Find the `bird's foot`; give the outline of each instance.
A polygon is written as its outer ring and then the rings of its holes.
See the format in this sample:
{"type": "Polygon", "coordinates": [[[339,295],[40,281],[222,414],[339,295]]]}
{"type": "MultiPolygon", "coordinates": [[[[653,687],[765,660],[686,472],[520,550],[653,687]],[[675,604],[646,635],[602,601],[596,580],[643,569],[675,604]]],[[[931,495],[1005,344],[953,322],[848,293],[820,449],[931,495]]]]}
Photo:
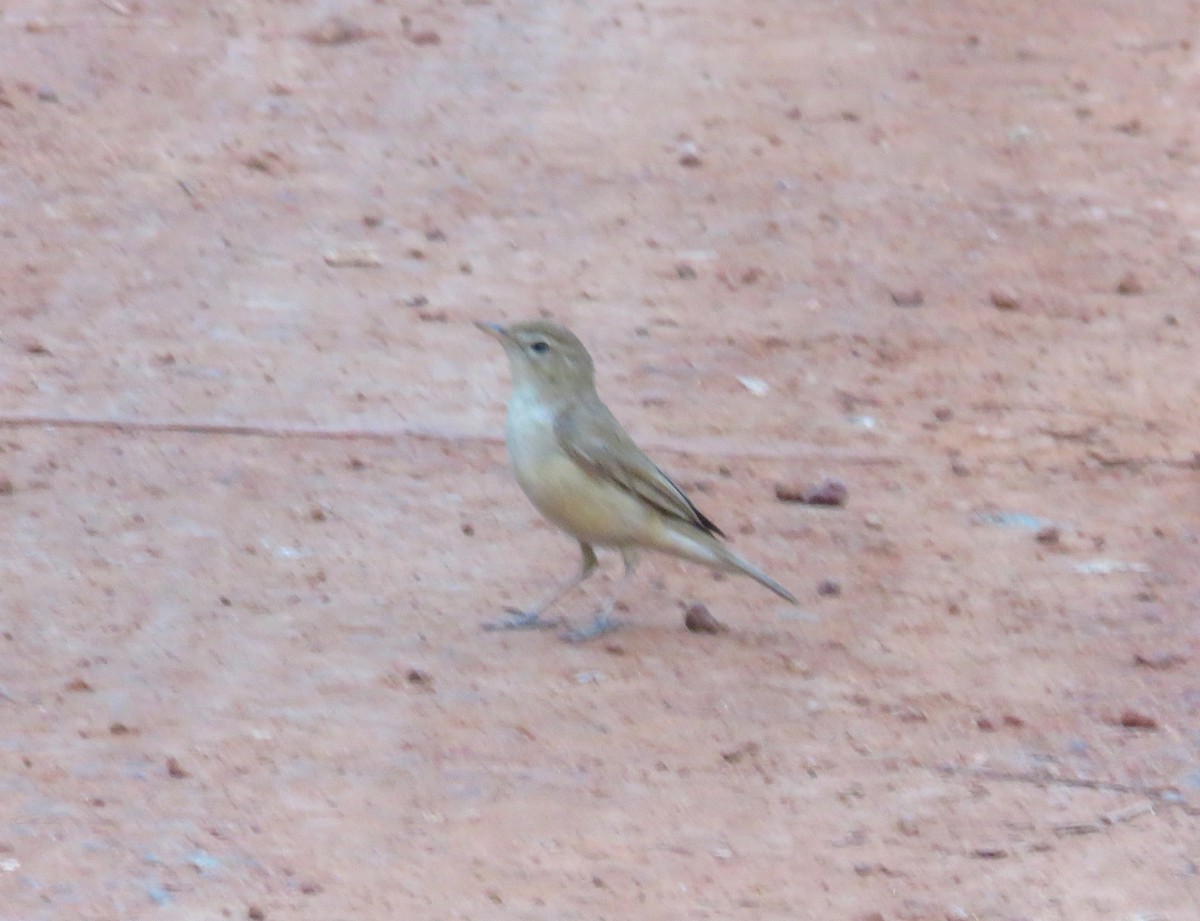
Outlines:
{"type": "Polygon", "coordinates": [[[611,613],[605,611],[598,614],[591,624],[586,627],[569,630],[562,636],[563,640],[569,643],[582,643],[618,630],[621,625],[619,621],[612,617],[611,613]]]}
{"type": "Polygon", "coordinates": [[[520,630],[553,629],[559,626],[564,622],[560,619],[543,619],[537,611],[524,611],[514,608],[505,608],[509,616],[501,620],[485,623],[483,629],[487,631],[520,630]]]}

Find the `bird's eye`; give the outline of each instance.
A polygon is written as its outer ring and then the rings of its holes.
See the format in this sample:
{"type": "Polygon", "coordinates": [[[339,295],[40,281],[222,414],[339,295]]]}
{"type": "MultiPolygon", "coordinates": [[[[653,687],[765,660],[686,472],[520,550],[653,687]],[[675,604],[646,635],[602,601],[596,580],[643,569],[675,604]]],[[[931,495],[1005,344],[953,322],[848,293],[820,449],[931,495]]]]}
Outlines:
{"type": "Polygon", "coordinates": [[[532,351],[539,354],[546,353],[549,349],[548,343],[544,341],[537,341],[532,343],[530,347],[532,351]]]}

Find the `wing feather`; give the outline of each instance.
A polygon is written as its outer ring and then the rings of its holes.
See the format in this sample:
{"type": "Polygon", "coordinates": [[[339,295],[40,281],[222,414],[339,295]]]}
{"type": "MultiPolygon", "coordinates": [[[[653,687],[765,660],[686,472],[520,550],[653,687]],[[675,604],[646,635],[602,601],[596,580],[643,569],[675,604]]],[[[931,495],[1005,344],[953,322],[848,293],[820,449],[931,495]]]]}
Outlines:
{"type": "Polygon", "coordinates": [[[569,407],[560,412],[555,421],[554,430],[559,445],[573,460],[592,475],[608,481],[634,495],[664,514],[690,524],[705,533],[725,537],[724,533],[698,509],[681,489],[641,451],[608,410],[598,400],[593,403],[569,407]]]}

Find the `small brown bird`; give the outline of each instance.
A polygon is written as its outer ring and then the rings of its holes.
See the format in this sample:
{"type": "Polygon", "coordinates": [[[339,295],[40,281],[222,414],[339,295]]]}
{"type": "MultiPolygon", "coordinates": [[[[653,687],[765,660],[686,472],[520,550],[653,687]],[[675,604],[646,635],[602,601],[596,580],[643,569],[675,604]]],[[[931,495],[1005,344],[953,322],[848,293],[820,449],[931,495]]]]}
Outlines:
{"type": "Polygon", "coordinates": [[[509,358],[513,383],[507,414],[506,443],[516,477],[525,493],[543,516],[579,541],[583,559],[580,572],[534,607],[490,627],[494,629],[545,627],[540,615],[592,574],[597,564],[594,546],[619,549],[625,563],[625,574],[601,608],[592,626],[566,634],[570,641],[584,640],[616,629],[612,608],[636,569],[639,549],[657,550],[729,573],[746,575],[795,605],[796,598],[773,579],[735,554],[718,539],[725,536],[637,446],[600,399],[594,385],[594,362],[582,342],[569,330],[549,321],[537,320],[505,326],[477,322],[478,327],[501,342],[509,358]]]}

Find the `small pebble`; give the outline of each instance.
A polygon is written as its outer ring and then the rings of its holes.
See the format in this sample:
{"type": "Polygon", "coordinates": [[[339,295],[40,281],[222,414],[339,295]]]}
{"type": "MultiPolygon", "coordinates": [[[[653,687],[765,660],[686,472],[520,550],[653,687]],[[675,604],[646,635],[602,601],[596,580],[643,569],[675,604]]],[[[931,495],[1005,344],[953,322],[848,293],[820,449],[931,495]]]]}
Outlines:
{"type": "Polygon", "coordinates": [[[879,515],[873,513],[869,513],[863,517],[864,526],[872,530],[879,531],[883,529],[883,522],[879,515]]]}
{"type": "Polygon", "coordinates": [[[303,37],[309,42],[316,45],[335,46],[360,41],[368,37],[369,33],[362,27],[347,19],[339,16],[332,16],[324,22],[305,33],[303,37]]]}
{"type": "Polygon", "coordinates": [[[793,484],[779,483],[775,485],[775,497],[781,501],[798,502],[811,505],[828,506],[844,506],[848,500],[848,489],[841,481],[830,478],[819,483],[803,486],[797,486],[793,484]]]}
{"type": "Polygon", "coordinates": [[[169,776],[176,779],[182,779],[190,776],[189,772],[184,769],[176,757],[168,757],[166,760],[166,769],[169,776]]]}
{"type": "Polygon", "coordinates": [[[973,856],[984,859],[999,859],[1006,858],[1009,854],[1008,850],[1004,847],[1000,845],[985,845],[977,848],[972,852],[973,856]]]}
{"type": "Polygon", "coordinates": [[[1039,529],[1035,535],[1035,539],[1038,543],[1046,545],[1055,545],[1060,542],[1061,534],[1060,529],[1052,525],[1047,525],[1039,529]]]}
{"type": "Polygon", "coordinates": [[[279,155],[269,150],[250,154],[242,158],[240,162],[246,168],[272,176],[277,176],[287,171],[287,166],[279,155]]]}
{"type": "Polygon", "coordinates": [[[1008,311],[1014,311],[1019,310],[1020,306],[1019,299],[1013,293],[1006,290],[997,289],[990,292],[989,298],[992,306],[999,310],[1008,311]]]}
{"type": "Polygon", "coordinates": [[[1153,653],[1138,653],[1134,655],[1134,665],[1155,670],[1167,670],[1183,664],[1187,661],[1186,657],[1176,653],[1160,652],[1153,653]]]}
{"type": "Polygon", "coordinates": [[[327,265],[334,268],[376,268],[382,266],[382,261],[379,255],[369,248],[363,246],[353,247],[333,249],[325,252],[322,257],[327,265]]]}
{"type": "Polygon", "coordinates": [[[1118,722],[1120,726],[1127,728],[1145,730],[1155,730],[1159,728],[1159,724],[1155,718],[1147,714],[1130,709],[1121,712],[1118,722]]]}
{"type": "Polygon", "coordinates": [[[841,584],[836,580],[827,578],[822,580],[818,583],[817,590],[818,595],[823,596],[836,596],[841,594],[841,584]]]}
{"type": "Polygon", "coordinates": [[[418,46],[435,46],[441,44],[441,38],[439,33],[433,30],[427,29],[423,30],[411,31],[405,33],[409,41],[418,46]]]}
{"type": "Polygon", "coordinates": [[[756,396],[765,396],[770,390],[770,386],[764,381],[758,378],[743,376],[738,376],[737,379],[744,387],[756,396]]]}
{"type": "Polygon", "coordinates": [[[681,263],[676,265],[675,270],[677,277],[682,280],[694,280],[697,276],[697,272],[692,266],[686,263],[681,263]]]}
{"type": "Polygon", "coordinates": [[[7,496],[12,495],[15,491],[15,487],[12,480],[6,477],[0,477],[0,496],[7,496]]]}
{"type": "Polygon", "coordinates": [[[922,291],[916,287],[911,289],[894,289],[889,292],[892,301],[896,306],[909,308],[922,306],[924,302],[924,296],[922,291]]]}
{"type": "Polygon", "coordinates": [[[902,834],[909,837],[919,836],[920,832],[919,826],[915,818],[907,816],[897,819],[896,826],[897,830],[902,834]]]}
{"type": "Polygon", "coordinates": [[[699,156],[698,149],[694,142],[689,141],[680,145],[678,163],[686,168],[697,168],[701,166],[703,162],[699,156]]]}
{"type": "Polygon", "coordinates": [[[1084,822],[1080,823],[1066,823],[1053,826],[1053,830],[1056,835],[1063,836],[1079,836],[1096,833],[1102,830],[1102,826],[1098,823],[1092,822],[1084,822]]]}
{"type": "Polygon", "coordinates": [[[707,607],[703,603],[695,602],[686,608],[684,616],[684,622],[687,629],[692,633],[715,634],[727,632],[728,628],[723,624],[716,620],[707,607]]]}
{"type": "Polygon", "coordinates": [[[403,34],[409,41],[420,46],[430,46],[430,44],[442,44],[442,37],[431,29],[413,29],[413,20],[403,15],[400,19],[400,27],[403,34]]]}
{"type": "Polygon", "coordinates": [[[804,500],[807,504],[813,505],[836,506],[844,506],[848,500],[848,490],[844,483],[835,479],[827,479],[805,491],[804,500]]]}
{"type": "Polygon", "coordinates": [[[405,677],[407,682],[412,685],[427,688],[432,687],[432,678],[427,672],[414,668],[410,668],[407,672],[405,677]]]}
{"type": "Polygon", "coordinates": [[[1018,716],[1011,714],[1005,714],[1002,718],[1003,724],[1008,727],[1017,728],[1023,727],[1025,724],[1025,720],[1018,716]]]}
{"type": "Polygon", "coordinates": [[[736,764],[741,762],[744,758],[757,756],[760,751],[760,747],[758,743],[753,741],[749,741],[735,748],[722,752],[721,756],[724,761],[731,764],[736,764]]]}
{"type": "Polygon", "coordinates": [[[247,917],[252,921],[264,921],[265,917],[265,914],[262,908],[253,904],[247,908],[247,917]]]}
{"type": "Polygon", "coordinates": [[[1117,293],[1124,296],[1130,296],[1142,294],[1144,292],[1144,288],[1139,278],[1132,272],[1128,272],[1121,278],[1116,287],[1117,293]]]}

